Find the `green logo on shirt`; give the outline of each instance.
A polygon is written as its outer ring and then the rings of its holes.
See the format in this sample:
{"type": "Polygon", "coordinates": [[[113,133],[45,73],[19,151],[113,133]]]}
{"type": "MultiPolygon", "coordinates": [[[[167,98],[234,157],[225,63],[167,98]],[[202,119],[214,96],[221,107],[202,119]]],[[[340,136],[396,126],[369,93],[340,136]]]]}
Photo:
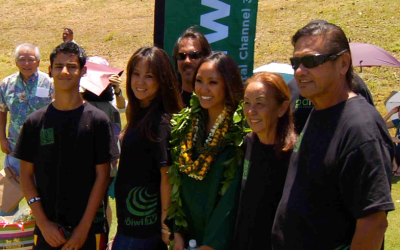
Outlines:
{"type": "Polygon", "coordinates": [[[296,109],[305,108],[312,108],[314,106],[312,102],[310,100],[306,99],[297,99],[296,102],[295,107],[296,109]]]}
{"type": "Polygon", "coordinates": [[[302,131],[299,136],[298,140],[295,147],[293,151],[296,153],[297,153],[300,147],[301,141],[302,141],[303,133],[302,131]]]}
{"type": "Polygon", "coordinates": [[[243,180],[247,180],[250,167],[250,162],[246,159],[245,158],[244,163],[243,176],[243,180]]]}
{"type": "Polygon", "coordinates": [[[150,195],[147,188],[140,187],[136,187],[130,191],[128,196],[126,200],[127,208],[130,213],[137,216],[146,216],[155,213],[157,208],[158,193],[150,195]]]}
{"type": "Polygon", "coordinates": [[[41,146],[50,145],[50,144],[54,144],[54,132],[53,128],[50,128],[46,129],[42,129],[40,132],[40,138],[41,146]]]}
{"type": "Polygon", "coordinates": [[[125,224],[128,226],[137,226],[150,225],[154,224],[157,220],[157,212],[156,212],[158,201],[158,193],[152,194],[148,194],[148,189],[141,187],[136,187],[130,191],[126,200],[127,210],[132,214],[136,216],[145,217],[140,219],[134,219],[129,217],[125,218],[125,224]]]}

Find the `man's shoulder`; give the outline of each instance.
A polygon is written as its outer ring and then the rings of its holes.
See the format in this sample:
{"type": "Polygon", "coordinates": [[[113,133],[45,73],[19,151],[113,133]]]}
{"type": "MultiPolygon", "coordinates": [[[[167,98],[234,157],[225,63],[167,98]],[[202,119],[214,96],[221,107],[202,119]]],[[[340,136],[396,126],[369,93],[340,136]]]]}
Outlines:
{"type": "Polygon", "coordinates": [[[48,104],[41,108],[35,111],[28,116],[29,117],[32,119],[33,118],[37,118],[35,119],[42,117],[47,111],[48,113],[49,106],[53,104],[50,104],[52,103],[48,104]]]}
{"type": "Polygon", "coordinates": [[[86,102],[82,105],[84,105],[84,111],[82,111],[86,114],[90,114],[94,122],[95,121],[105,121],[109,122],[109,119],[105,112],[94,106],[88,102],[86,102]]]}
{"type": "Polygon", "coordinates": [[[3,79],[1,83],[2,87],[5,86],[9,86],[7,85],[13,84],[15,83],[19,76],[19,72],[17,72],[12,74],[8,76],[7,76],[3,79]]]}
{"type": "Polygon", "coordinates": [[[383,121],[382,117],[381,116],[375,107],[369,104],[364,98],[360,96],[356,96],[347,100],[343,110],[343,114],[346,116],[350,116],[354,117],[347,122],[353,123],[366,122],[379,122],[383,121]]]}
{"type": "Polygon", "coordinates": [[[364,98],[358,96],[348,100],[344,108],[339,122],[341,123],[340,127],[342,136],[349,136],[355,139],[361,143],[368,141],[377,140],[389,140],[390,138],[386,125],[381,116],[374,106],[370,105],[364,98]]]}
{"type": "Polygon", "coordinates": [[[44,116],[48,110],[50,104],[46,105],[30,114],[25,121],[24,126],[29,125],[27,126],[32,126],[37,127],[35,126],[40,126],[41,122],[44,118],[44,116]]]}
{"type": "Polygon", "coordinates": [[[38,69],[38,74],[39,76],[47,79],[50,80],[50,78],[48,74],[39,70],[38,69]]]}
{"type": "Polygon", "coordinates": [[[52,80],[48,74],[44,72],[38,70],[38,83],[37,81],[38,87],[51,89],[54,87],[52,87],[53,85],[52,80]]]}

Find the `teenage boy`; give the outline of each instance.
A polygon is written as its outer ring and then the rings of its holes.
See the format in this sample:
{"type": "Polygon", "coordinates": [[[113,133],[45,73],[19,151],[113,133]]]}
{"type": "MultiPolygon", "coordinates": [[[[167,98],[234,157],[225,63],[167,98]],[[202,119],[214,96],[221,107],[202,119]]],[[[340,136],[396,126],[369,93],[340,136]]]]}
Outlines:
{"type": "Polygon", "coordinates": [[[25,122],[14,153],[15,157],[21,159],[21,185],[26,199],[32,210],[37,224],[35,229],[34,244],[34,249],[59,249],[66,250],[89,249],[105,249],[105,227],[104,211],[102,200],[106,189],[109,183],[109,171],[110,163],[118,157],[118,153],[109,119],[104,113],[88,103],[84,102],[79,92],[79,85],[80,79],[86,72],[86,56],[84,50],[71,41],[61,44],[51,52],[49,71],[53,77],[55,90],[53,102],[29,116],[25,122]]]}

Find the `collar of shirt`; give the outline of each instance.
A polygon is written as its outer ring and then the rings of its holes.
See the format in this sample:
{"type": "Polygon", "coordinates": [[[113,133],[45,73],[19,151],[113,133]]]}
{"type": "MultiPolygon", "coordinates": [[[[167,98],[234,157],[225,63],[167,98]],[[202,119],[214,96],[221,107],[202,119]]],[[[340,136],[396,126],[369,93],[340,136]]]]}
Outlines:
{"type": "Polygon", "coordinates": [[[20,72],[19,76],[23,83],[24,81],[27,85],[31,83],[35,83],[38,79],[38,70],[36,70],[36,72],[31,75],[28,79],[27,82],[25,82],[23,77],[21,73],[20,72]]]}

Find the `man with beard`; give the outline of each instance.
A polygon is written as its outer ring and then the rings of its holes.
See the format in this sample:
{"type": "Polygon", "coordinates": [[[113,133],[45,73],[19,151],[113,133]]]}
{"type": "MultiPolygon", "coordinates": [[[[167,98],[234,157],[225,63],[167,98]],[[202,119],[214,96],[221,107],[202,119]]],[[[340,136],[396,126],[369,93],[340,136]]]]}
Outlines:
{"type": "Polygon", "coordinates": [[[185,106],[190,106],[190,101],[194,86],[194,75],[197,68],[201,61],[201,59],[211,54],[211,49],[210,45],[204,35],[197,31],[196,32],[196,27],[190,27],[180,36],[175,44],[173,52],[173,58],[175,65],[175,69],[177,73],[178,78],[182,85],[182,99],[185,106]]]}

